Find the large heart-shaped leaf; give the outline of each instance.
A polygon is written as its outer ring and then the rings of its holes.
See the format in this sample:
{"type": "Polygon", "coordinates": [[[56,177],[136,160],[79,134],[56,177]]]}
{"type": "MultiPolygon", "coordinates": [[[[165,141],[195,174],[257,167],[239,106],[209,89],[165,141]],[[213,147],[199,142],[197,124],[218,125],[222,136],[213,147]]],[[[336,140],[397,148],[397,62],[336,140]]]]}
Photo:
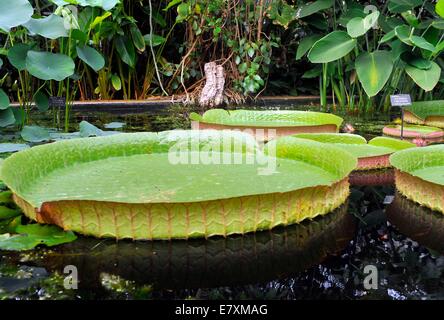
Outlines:
{"type": "Polygon", "coordinates": [[[45,80],[52,80],[61,81],[74,74],[75,66],[73,60],[69,57],[65,55],[61,54],[56,54],[45,52],[29,51],[27,55],[26,62],[26,68],[30,74],[40,79],[45,80]]]}
{"type": "Polygon", "coordinates": [[[77,46],[76,50],[77,50],[78,57],[88,65],[94,70],[97,72],[98,71],[102,69],[105,65],[105,61],[102,55],[95,49],[91,47],[87,46],[77,46]]]}
{"type": "Polygon", "coordinates": [[[329,8],[333,6],[334,2],[334,0],[319,0],[305,5],[297,9],[296,18],[303,18],[309,16],[318,12],[329,8]]]}
{"type": "Polygon", "coordinates": [[[438,15],[443,18],[444,18],[444,0],[438,0],[437,4],[436,2],[435,10],[438,15]]]}
{"type": "Polygon", "coordinates": [[[406,11],[411,10],[423,4],[423,0],[389,0],[388,7],[389,11],[393,13],[402,13],[406,11]]]}
{"type": "Polygon", "coordinates": [[[316,42],[310,51],[308,55],[309,60],[313,63],[326,63],[334,61],[339,59],[345,56],[349,53],[355,48],[356,44],[356,39],[350,37],[347,32],[341,31],[334,31],[316,42]]]}
{"type": "Polygon", "coordinates": [[[417,85],[426,91],[430,91],[434,89],[438,82],[440,78],[441,74],[441,68],[435,62],[431,62],[431,67],[427,70],[423,70],[410,65],[407,65],[405,69],[407,73],[413,80],[417,85]]]}
{"type": "Polygon", "coordinates": [[[0,28],[7,32],[12,28],[20,25],[27,22],[31,17],[33,13],[33,8],[28,0],[16,0],[10,1],[4,0],[0,2],[0,28]]]}
{"type": "Polygon", "coordinates": [[[9,48],[8,54],[7,56],[9,61],[17,70],[22,71],[26,69],[26,59],[28,51],[31,50],[31,46],[27,45],[28,44],[16,43],[10,50],[9,48]]]}
{"type": "Polygon", "coordinates": [[[356,17],[350,20],[347,24],[347,31],[350,36],[354,38],[355,38],[359,37],[363,35],[374,26],[377,22],[380,14],[379,11],[375,11],[364,18],[358,17],[356,17]]]}
{"type": "Polygon", "coordinates": [[[39,19],[31,19],[23,25],[30,31],[31,34],[37,34],[46,38],[52,39],[56,39],[62,37],[68,37],[69,33],[67,27],[66,29],[65,23],[63,18],[54,14],[52,14],[47,17],[39,19]]]}
{"type": "Polygon", "coordinates": [[[365,91],[369,97],[375,96],[385,85],[389,78],[393,69],[393,63],[391,54],[387,51],[379,51],[381,50],[370,53],[365,52],[356,59],[355,65],[359,79],[365,91]]]}

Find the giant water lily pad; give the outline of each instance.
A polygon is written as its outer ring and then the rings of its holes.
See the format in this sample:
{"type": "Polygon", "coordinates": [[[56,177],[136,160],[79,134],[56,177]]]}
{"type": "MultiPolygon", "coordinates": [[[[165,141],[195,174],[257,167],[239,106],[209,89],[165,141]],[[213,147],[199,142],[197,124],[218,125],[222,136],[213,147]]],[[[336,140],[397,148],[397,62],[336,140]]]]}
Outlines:
{"type": "Polygon", "coordinates": [[[367,143],[366,139],[361,136],[353,134],[336,134],[322,133],[320,134],[301,134],[295,135],[296,137],[306,139],[332,144],[350,153],[358,159],[358,165],[357,170],[363,170],[387,168],[390,167],[389,156],[395,152],[401,150],[415,147],[415,145],[409,142],[385,137],[378,137],[371,140],[367,143]]]}
{"type": "Polygon", "coordinates": [[[312,141],[287,137],[268,143],[263,153],[258,147],[253,137],[244,133],[206,130],[202,131],[175,131],[156,133],[123,134],[104,137],[68,140],[35,147],[15,154],[5,160],[0,170],[0,177],[13,193],[16,202],[30,218],[40,222],[56,224],[66,229],[100,237],[132,238],[137,239],[163,239],[197,237],[243,233],[296,223],[305,219],[330,212],[345,201],[349,193],[347,176],[356,167],[356,159],[347,152],[312,141]]]}
{"type": "Polygon", "coordinates": [[[403,151],[396,153],[390,157],[391,164],[397,169],[396,174],[396,186],[398,190],[408,198],[432,209],[444,213],[444,145],[438,145],[421,148],[417,148],[403,151]]]}
{"type": "Polygon", "coordinates": [[[403,137],[410,140],[421,139],[428,143],[435,142],[439,142],[443,140],[444,135],[444,131],[439,128],[435,127],[415,125],[404,125],[403,130],[401,125],[389,125],[383,128],[383,133],[388,136],[397,137],[401,137],[401,131],[403,137]]]}
{"type": "Polygon", "coordinates": [[[190,114],[192,122],[193,129],[235,129],[246,130],[255,136],[258,141],[271,140],[277,137],[299,133],[316,132],[337,132],[344,119],[332,114],[315,112],[299,111],[266,111],[236,110],[230,111],[219,109],[213,109],[204,113],[202,116],[195,113],[190,114]]]}
{"type": "Polygon", "coordinates": [[[434,127],[444,128],[444,100],[436,100],[434,101],[427,101],[415,102],[410,106],[405,108],[405,113],[404,118],[406,122],[416,124],[423,124],[434,127]]]}

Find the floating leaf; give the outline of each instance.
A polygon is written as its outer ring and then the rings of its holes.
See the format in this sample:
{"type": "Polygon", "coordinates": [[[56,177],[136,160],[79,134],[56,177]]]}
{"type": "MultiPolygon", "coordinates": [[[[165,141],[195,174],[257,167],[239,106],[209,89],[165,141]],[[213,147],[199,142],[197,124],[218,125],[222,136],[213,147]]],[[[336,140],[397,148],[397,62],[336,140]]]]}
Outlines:
{"type": "Polygon", "coordinates": [[[25,144],[9,143],[0,143],[0,153],[11,153],[23,150],[29,148],[29,146],[25,144]]]}
{"type": "Polygon", "coordinates": [[[75,66],[73,60],[69,57],[65,55],[61,54],[55,54],[47,52],[28,51],[26,61],[26,68],[28,72],[37,78],[44,80],[52,80],[61,81],[74,74],[75,66]]]}
{"type": "Polygon", "coordinates": [[[440,79],[441,73],[441,69],[438,64],[432,61],[430,69],[426,70],[423,70],[410,65],[407,65],[405,69],[407,73],[413,80],[416,84],[426,91],[430,91],[434,89],[440,79]]]}
{"type": "Polygon", "coordinates": [[[57,39],[61,37],[68,37],[69,33],[65,25],[65,21],[62,17],[52,14],[48,16],[40,19],[31,19],[23,25],[30,31],[31,34],[35,34],[51,39],[57,39]]]}
{"type": "Polygon", "coordinates": [[[393,63],[390,52],[379,50],[371,53],[363,52],[356,60],[355,65],[358,77],[365,91],[370,98],[378,94],[383,88],[390,77],[393,69],[393,63]]]}
{"type": "Polygon", "coordinates": [[[49,132],[47,129],[37,126],[26,126],[22,129],[21,133],[21,137],[26,141],[35,143],[38,142],[48,141],[50,138],[49,132]]]}
{"type": "Polygon", "coordinates": [[[30,19],[33,14],[33,8],[28,0],[17,0],[9,1],[3,0],[5,1],[0,1],[0,28],[7,32],[12,28],[20,25],[26,22],[30,19]]]}
{"type": "Polygon", "coordinates": [[[79,126],[80,126],[80,130],[79,133],[81,137],[87,137],[98,136],[102,136],[103,134],[103,130],[100,129],[86,121],[82,121],[79,126]]]}
{"type": "Polygon", "coordinates": [[[96,72],[102,69],[105,65],[105,60],[101,54],[95,49],[91,47],[84,45],[86,46],[77,46],[76,50],[79,58],[92,68],[96,72]]]}

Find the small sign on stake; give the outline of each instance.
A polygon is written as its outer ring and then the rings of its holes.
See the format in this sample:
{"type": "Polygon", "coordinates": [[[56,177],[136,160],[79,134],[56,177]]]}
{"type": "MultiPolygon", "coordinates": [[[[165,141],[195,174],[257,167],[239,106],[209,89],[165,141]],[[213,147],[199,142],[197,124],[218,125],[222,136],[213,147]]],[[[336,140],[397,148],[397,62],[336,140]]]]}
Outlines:
{"type": "Polygon", "coordinates": [[[62,96],[61,97],[57,96],[50,96],[48,101],[49,103],[49,107],[62,107],[62,108],[66,106],[66,97],[62,96]]]}
{"type": "Polygon", "coordinates": [[[397,106],[401,107],[401,122],[402,120],[401,127],[401,138],[403,141],[404,121],[404,107],[412,105],[411,95],[407,94],[398,94],[396,95],[391,95],[390,97],[391,105],[393,106],[397,106]]]}

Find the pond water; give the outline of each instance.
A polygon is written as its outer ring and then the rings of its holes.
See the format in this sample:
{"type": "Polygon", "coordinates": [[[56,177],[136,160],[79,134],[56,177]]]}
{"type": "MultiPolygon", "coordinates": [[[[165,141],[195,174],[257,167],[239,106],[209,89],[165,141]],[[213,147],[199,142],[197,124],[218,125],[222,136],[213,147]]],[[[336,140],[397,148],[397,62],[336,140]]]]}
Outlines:
{"type": "MultiPolygon", "coordinates": [[[[248,235],[204,240],[137,242],[108,240],[80,237],[75,242],[51,248],[40,248],[26,252],[0,252],[0,299],[236,299],[444,299],[444,217],[421,207],[397,194],[393,185],[393,171],[375,172],[371,178],[357,176],[348,202],[330,214],[301,224],[248,235]],[[65,289],[65,266],[76,265],[80,282],[78,289],[65,289]],[[377,288],[365,288],[364,283],[368,266],[376,266],[378,282],[377,288]]],[[[177,128],[186,128],[190,125],[180,109],[174,109],[167,115],[137,115],[75,114],[73,120],[87,120],[102,129],[120,127],[119,123],[126,123],[122,131],[156,131],[177,128]]],[[[389,121],[388,117],[365,119],[346,116],[346,122],[351,124],[357,132],[369,138],[381,134],[383,126],[389,121]]],[[[17,135],[11,132],[2,135],[2,141],[19,141],[17,135]]],[[[51,118],[35,118],[35,124],[51,126],[51,118]]]]}

